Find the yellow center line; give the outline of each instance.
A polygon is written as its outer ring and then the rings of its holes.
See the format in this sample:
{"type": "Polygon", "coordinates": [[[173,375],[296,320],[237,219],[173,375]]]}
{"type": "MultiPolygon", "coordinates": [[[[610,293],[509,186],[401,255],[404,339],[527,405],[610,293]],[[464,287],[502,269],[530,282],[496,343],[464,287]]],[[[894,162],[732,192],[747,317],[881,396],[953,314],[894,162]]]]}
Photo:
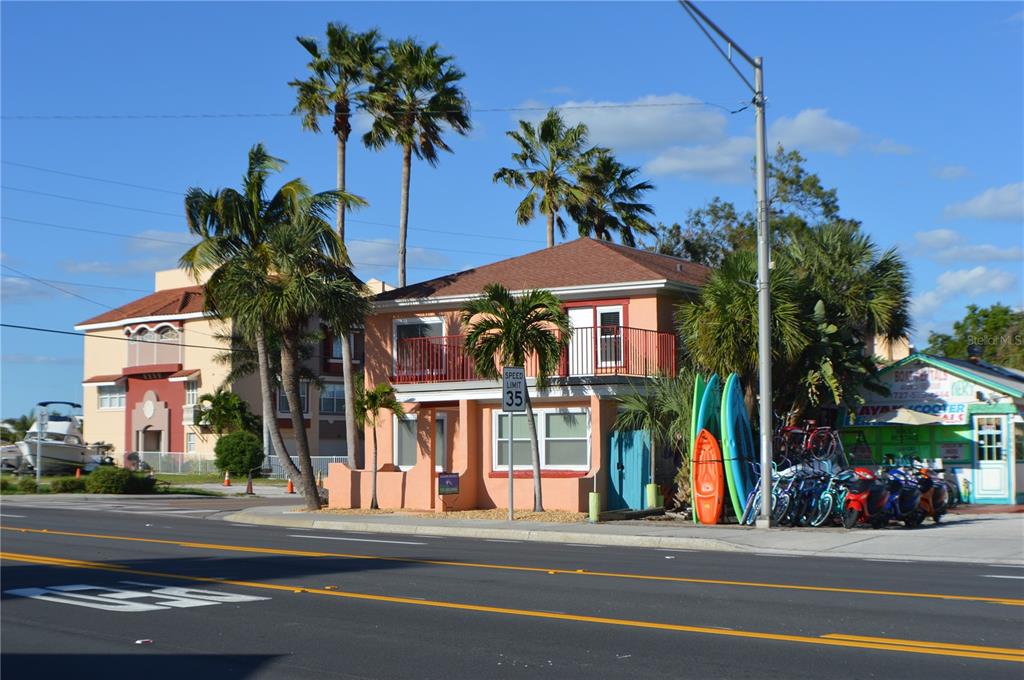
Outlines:
{"type": "Polygon", "coordinates": [[[300,586],[168,573],[134,569],[117,565],[62,558],[4,552],[0,552],[0,559],[52,566],[102,571],[269,590],[305,593],[350,599],[542,619],[711,635],[735,638],[768,640],[822,646],[857,648],[920,654],[994,660],[1024,663],[1024,650],[1005,650],[1001,648],[978,647],[923,641],[890,641],[878,638],[850,639],[840,634],[833,634],[817,637],[748,631],[728,630],[719,628],[560,613],[472,604],[350,592],[300,586]]]}
{"type": "Polygon", "coordinates": [[[185,548],[302,557],[324,557],[382,561],[426,565],[513,571],[544,574],[615,578],[620,579],[680,583],[850,594],[877,596],[991,603],[1007,605],[1024,605],[1024,600],[995,596],[978,596],[917,592],[891,591],[869,589],[743,581],[596,571],[437,560],[358,554],[322,552],[252,546],[229,545],[140,537],[110,535],[41,529],[20,528],[3,526],[0,530],[104,540],[138,542],[173,546],[185,548]]]}
{"type": "MultiPolygon", "coordinates": [[[[935,643],[893,638],[883,638],[842,634],[829,634],[822,637],[833,639],[841,639],[854,641],[893,644],[904,646],[929,646],[935,643]]],[[[997,652],[1016,656],[1024,657],[1024,649],[991,647],[948,643],[942,643],[943,648],[972,651],[997,652]]]]}

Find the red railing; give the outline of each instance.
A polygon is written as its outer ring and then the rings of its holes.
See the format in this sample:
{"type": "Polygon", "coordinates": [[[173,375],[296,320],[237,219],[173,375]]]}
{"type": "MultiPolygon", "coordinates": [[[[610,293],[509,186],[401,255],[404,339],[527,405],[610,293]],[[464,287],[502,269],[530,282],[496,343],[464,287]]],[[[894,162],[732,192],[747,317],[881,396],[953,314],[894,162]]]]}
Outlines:
{"type": "MultiPolygon", "coordinates": [[[[676,347],[676,336],[672,333],[617,326],[575,328],[569,346],[562,354],[555,377],[579,377],[609,375],[636,376],[673,375],[675,371],[676,347]]],[[[395,368],[392,382],[402,384],[482,380],[465,349],[464,336],[440,336],[399,340],[395,357],[395,368]]],[[[526,367],[528,376],[537,376],[536,357],[530,357],[526,367]]]]}

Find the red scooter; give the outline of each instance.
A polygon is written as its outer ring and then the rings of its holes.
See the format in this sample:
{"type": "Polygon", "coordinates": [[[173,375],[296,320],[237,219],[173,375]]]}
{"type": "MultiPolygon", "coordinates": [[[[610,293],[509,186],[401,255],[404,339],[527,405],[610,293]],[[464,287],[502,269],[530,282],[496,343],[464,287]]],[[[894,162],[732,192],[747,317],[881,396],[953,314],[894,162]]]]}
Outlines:
{"type": "Polygon", "coordinates": [[[917,511],[919,518],[918,523],[930,516],[937,525],[940,521],[942,515],[946,513],[948,506],[948,490],[943,480],[933,471],[915,461],[912,469],[917,476],[918,484],[921,490],[920,504],[917,511]]]}
{"type": "Polygon", "coordinates": [[[888,522],[889,517],[886,508],[890,493],[886,483],[878,479],[868,468],[858,467],[851,470],[844,471],[837,476],[838,481],[846,488],[842,520],[844,528],[851,529],[858,523],[870,523],[873,528],[880,528],[888,522]]]}

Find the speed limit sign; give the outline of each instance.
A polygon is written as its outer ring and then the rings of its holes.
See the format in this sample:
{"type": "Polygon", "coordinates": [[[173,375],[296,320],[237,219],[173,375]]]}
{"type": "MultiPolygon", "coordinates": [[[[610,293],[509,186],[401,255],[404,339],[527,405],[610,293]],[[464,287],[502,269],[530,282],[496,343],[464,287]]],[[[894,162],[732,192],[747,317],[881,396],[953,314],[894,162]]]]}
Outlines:
{"type": "Polygon", "coordinates": [[[521,367],[504,367],[502,374],[502,412],[524,412],[526,408],[526,382],[525,369],[521,367]]]}

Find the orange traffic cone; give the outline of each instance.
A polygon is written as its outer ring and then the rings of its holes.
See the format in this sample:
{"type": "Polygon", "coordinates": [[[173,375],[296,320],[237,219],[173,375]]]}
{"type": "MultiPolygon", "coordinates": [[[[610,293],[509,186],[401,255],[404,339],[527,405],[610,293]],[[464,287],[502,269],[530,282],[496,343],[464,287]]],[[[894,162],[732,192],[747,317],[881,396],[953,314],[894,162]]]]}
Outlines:
{"type": "Polygon", "coordinates": [[[226,469],[223,484],[224,487],[230,487],[231,485],[229,473],[226,469]]]}
{"type": "Polygon", "coordinates": [[[294,494],[295,492],[294,485],[291,479],[289,477],[287,485],[287,491],[285,491],[289,494],[294,494]]]}
{"type": "Polygon", "coordinates": [[[245,490],[246,495],[254,495],[253,483],[252,474],[250,473],[248,477],[247,481],[246,492],[245,490]]]}
{"type": "Polygon", "coordinates": [[[75,478],[80,478],[81,476],[81,468],[76,468],[75,473],[75,478]]]}

